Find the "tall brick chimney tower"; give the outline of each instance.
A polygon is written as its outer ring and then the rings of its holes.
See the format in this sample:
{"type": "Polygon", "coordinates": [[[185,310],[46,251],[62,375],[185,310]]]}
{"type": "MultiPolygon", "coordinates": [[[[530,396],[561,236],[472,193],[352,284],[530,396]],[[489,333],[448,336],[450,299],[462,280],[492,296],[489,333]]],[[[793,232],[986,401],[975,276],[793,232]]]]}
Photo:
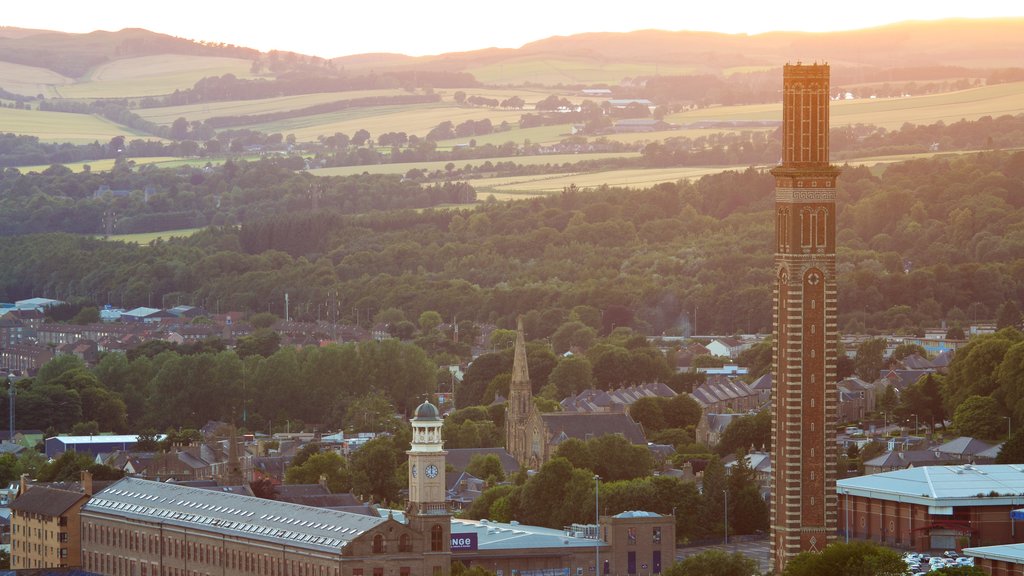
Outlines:
{"type": "Polygon", "coordinates": [[[837,455],[836,434],[837,291],[836,286],[836,181],[840,170],[829,163],[829,130],[830,70],[827,64],[801,65],[785,65],[783,83],[782,164],[771,171],[776,180],[775,209],[776,226],[774,310],[771,532],[772,563],[776,573],[781,573],[789,559],[803,551],[819,551],[836,539],[837,519],[836,472],[837,455]]]}

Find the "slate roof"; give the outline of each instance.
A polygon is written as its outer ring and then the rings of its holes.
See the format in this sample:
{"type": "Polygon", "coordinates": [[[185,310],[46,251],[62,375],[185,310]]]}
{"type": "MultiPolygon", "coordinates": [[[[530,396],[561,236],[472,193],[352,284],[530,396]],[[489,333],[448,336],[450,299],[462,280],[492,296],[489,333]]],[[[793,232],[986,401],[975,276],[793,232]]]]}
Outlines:
{"type": "Polygon", "coordinates": [[[986,450],[977,453],[976,456],[980,459],[989,459],[994,461],[998,456],[1002,449],[1004,443],[1000,443],[986,450]]]}
{"type": "Polygon", "coordinates": [[[695,389],[690,395],[705,407],[719,402],[755,396],[756,392],[747,384],[741,381],[728,378],[724,376],[710,376],[706,382],[695,389]]]}
{"type": "Polygon", "coordinates": [[[88,498],[84,493],[41,486],[32,486],[9,505],[13,511],[39,514],[52,517],[59,517],[81,500],[88,498]]]}
{"type": "Polygon", "coordinates": [[[594,389],[587,389],[575,396],[571,396],[561,401],[562,411],[571,412],[588,412],[622,410],[641,398],[648,397],[670,398],[677,396],[675,392],[664,383],[656,382],[624,387],[609,391],[594,389]]]}
{"type": "Polygon", "coordinates": [[[902,359],[902,364],[906,369],[915,370],[921,370],[933,368],[932,362],[930,360],[915,353],[902,359]]]}
{"type": "Polygon", "coordinates": [[[745,413],[730,413],[720,414],[710,413],[705,415],[705,419],[707,423],[709,431],[712,432],[721,434],[734,419],[749,415],[745,413]]]}
{"type": "Polygon", "coordinates": [[[646,445],[647,441],[641,426],[625,413],[585,413],[579,414],[571,413],[558,412],[539,414],[553,438],[576,438],[584,441],[590,438],[613,434],[621,434],[632,443],[646,445]]]}
{"type": "Polygon", "coordinates": [[[288,545],[336,553],[339,547],[388,520],[382,518],[233,494],[133,478],[125,478],[95,495],[83,508],[83,515],[90,513],[107,514],[163,523],[188,528],[210,529],[214,525],[217,532],[278,545],[288,545]]]}
{"type": "Polygon", "coordinates": [[[319,484],[282,484],[274,487],[275,499],[281,501],[321,508],[338,509],[363,506],[362,502],[350,493],[331,493],[326,487],[319,484]]]}
{"type": "Polygon", "coordinates": [[[772,374],[769,372],[756,379],[753,383],[750,384],[751,389],[759,391],[766,390],[770,392],[772,385],[772,374]]]}
{"type": "Polygon", "coordinates": [[[933,465],[940,464],[947,459],[940,455],[936,455],[935,450],[920,450],[898,451],[888,451],[876,457],[864,462],[865,467],[886,468],[905,468],[911,466],[933,465]]]}
{"type": "Polygon", "coordinates": [[[473,455],[480,454],[484,455],[493,454],[498,457],[506,476],[519,472],[520,466],[513,456],[507,452],[505,448],[500,447],[498,448],[479,448],[447,449],[446,464],[451,466],[456,471],[464,471],[468,465],[473,455]]]}
{"type": "Polygon", "coordinates": [[[960,456],[973,456],[992,448],[992,445],[970,437],[959,437],[937,447],[936,451],[944,454],[948,454],[960,456]]]}

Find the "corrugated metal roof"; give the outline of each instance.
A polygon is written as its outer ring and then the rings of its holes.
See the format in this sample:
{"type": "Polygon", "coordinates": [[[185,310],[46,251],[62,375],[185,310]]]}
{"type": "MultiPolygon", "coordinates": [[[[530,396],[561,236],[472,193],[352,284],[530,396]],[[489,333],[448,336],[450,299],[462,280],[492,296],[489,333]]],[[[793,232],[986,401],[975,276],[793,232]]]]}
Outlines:
{"type": "Polygon", "coordinates": [[[580,548],[593,549],[597,546],[607,546],[604,541],[574,536],[564,530],[518,524],[452,518],[451,529],[452,534],[465,533],[476,533],[478,540],[478,550],[517,550],[531,548],[554,548],[563,549],[580,548]]]}
{"type": "Polygon", "coordinates": [[[910,501],[932,506],[974,505],[1000,505],[1024,503],[1024,465],[959,465],[955,466],[923,466],[839,480],[836,487],[839,493],[871,497],[892,501],[910,501]]]}
{"type": "Polygon", "coordinates": [[[962,551],[964,555],[975,557],[1009,562],[1017,564],[1024,564],[1024,544],[1011,544],[979,547],[965,548],[962,551]]]}
{"type": "Polygon", "coordinates": [[[300,545],[307,548],[335,552],[344,544],[387,520],[382,518],[263,499],[259,498],[133,478],[125,478],[95,495],[83,508],[83,514],[91,512],[161,522],[167,524],[211,530],[282,544],[300,545]]]}

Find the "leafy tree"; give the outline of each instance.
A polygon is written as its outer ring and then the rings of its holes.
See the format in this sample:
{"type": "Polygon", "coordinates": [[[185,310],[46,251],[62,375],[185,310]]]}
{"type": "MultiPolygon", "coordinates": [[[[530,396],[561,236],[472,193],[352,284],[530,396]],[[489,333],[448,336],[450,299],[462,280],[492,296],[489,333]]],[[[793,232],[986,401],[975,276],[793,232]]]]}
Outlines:
{"type": "Polygon", "coordinates": [[[1012,301],[1007,301],[1003,303],[998,312],[996,326],[997,330],[1009,327],[1014,328],[1019,328],[1022,323],[1022,314],[1018,306],[1012,301]]]}
{"type": "Polygon", "coordinates": [[[488,481],[488,483],[494,483],[504,481],[505,477],[503,468],[497,455],[493,454],[475,454],[471,457],[465,471],[474,476],[488,481]]]}
{"type": "Polygon", "coordinates": [[[352,491],[365,499],[378,503],[394,502],[399,499],[399,488],[406,483],[404,478],[398,479],[398,466],[399,458],[395,446],[397,442],[396,437],[381,437],[369,441],[353,454],[349,468],[352,472],[352,491]]]}
{"type": "Polygon", "coordinates": [[[731,533],[742,534],[749,534],[767,529],[769,521],[769,511],[767,503],[761,496],[760,485],[753,470],[749,466],[745,451],[741,450],[736,452],[736,461],[730,469],[728,474],[729,508],[729,527],[731,533]]]}
{"type": "Polygon", "coordinates": [[[292,460],[290,466],[295,467],[302,466],[309,458],[321,452],[322,446],[316,442],[310,442],[301,447],[296,453],[292,460]]]}
{"type": "Polygon", "coordinates": [[[278,316],[269,312],[260,312],[254,314],[249,317],[249,322],[252,327],[257,330],[262,329],[271,329],[279,320],[278,316]]]}
{"type": "Polygon", "coordinates": [[[561,325],[550,337],[553,350],[557,354],[561,354],[574,348],[578,348],[584,351],[594,342],[597,336],[596,330],[580,321],[570,321],[561,325]]]}
{"type": "Polygon", "coordinates": [[[1001,464],[1024,464],[1024,430],[1019,429],[1002,445],[996,459],[996,463],[1001,464]]]}
{"type": "Polygon", "coordinates": [[[999,415],[1001,411],[997,401],[993,398],[988,396],[969,396],[956,410],[953,417],[953,424],[961,435],[986,439],[995,439],[1001,436],[1003,420],[999,415]]]}
{"type": "Polygon", "coordinates": [[[649,397],[644,397],[638,399],[629,406],[629,413],[632,418],[643,426],[645,431],[649,434],[665,429],[667,426],[662,406],[664,403],[661,398],[649,397]]]}
{"type": "Polygon", "coordinates": [[[100,321],[100,316],[98,308],[94,306],[90,306],[84,307],[69,321],[73,324],[82,325],[96,323],[100,321]]]}
{"type": "Polygon", "coordinates": [[[160,449],[160,445],[157,439],[157,434],[155,430],[147,429],[136,436],[136,441],[135,450],[142,452],[156,452],[160,449]]]}
{"type": "Polygon", "coordinates": [[[596,461],[589,442],[575,438],[570,438],[560,444],[555,452],[554,457],[564,458],[570,462],[574,468],[581,469],[586,469],[592,471],[596,468],[596,461]]]}
{"type": "Polygon", "coordinates": [[[720,459],[716,456],[711,456],[705,468],[702,485],[703,500],[699,516],[699,523],[709,535],[724,535],[724,506],[725,492],[728,488],[726,471],[720,459]]]}
{"type": "Polygon", "coordinates": [[[77,370],[86,368],[84,362],[76,356],[68,354],[60,354],[55,356],[40,368],[35,378],[34,385],[39,385],[46,384],[56,379],[69,370],[77,370]]]}
{"type": "Polygon", "coordinates": [[[591,504],[594,500],[594,481],[592,475],[585,470],[575,469],[565,458],[554,458],[543,465],[538,473],[524,485],[519,503],[519,511],[515,516],[523,523],[552,527],[561,527],[575,523],[586,522],[592,519],[591,504]]]}
{"type": "Polygon", "coordinates": [[[664,576],[750,576],[756,574],[758,566],[756,561],[739,552],[729,553],[725,551],[716,549],[710,549],[686,557],[663,572],[664,576]]]}
{"type": "Polygon", "coordinates": [[[958,350],[950,364],[948,373],[942,383],[942,393],[946,409],[952,413],[969,395],[988,396],[999,387],[997,372],[1009,349],[1015,344],[1024,340],[1024,335],[1012,328],[1006,328],[994,333],[974,337],[958,350]]]}
{"type": "Polygon", "coordinates": [[[773,352],[773,341],[769,338],[741,352],[737,357],[737,364],[748,367],[748,376],[751,380],[755,380],[760,377],[770,372],[772,366],[773,352]]]}
{"type": "Polygon", "coordinates": [[[286,470],[285,482],[289,484],[317,484],[321,478],[325,476],[328,489],[333,493],[348,492],[352,487],[347,461],[339,455],[333,452],[325,452],[312,455],[298,466],[292,465],[286,470]]]}
{"type": "Polygon", "coordinates": [[[947,416],[940,390],[942,376],[934,374],[928,374],[904,390],[900,397],[900,404],[896,411],[902,418],[910,419],[916,417],[916,423],[924,425],[934,423],[943,423],[947,416]]]}
{"type": "Polygon", "coordinates": [[[858,346],[854,360],[855,370],[858,377],[867,382],[872,382],[878,379],[881,370],[884,366],[884,354],[887,344],[885,339],[881,338],[873,338],[862,343],[858,346]]]}
{"type": "Polygon", "coordinates": [[[569,356],[559,360],[549,377],[548,381],[555,386],[558,394],[562,399],[576,394],[591,387],[593,383],[591,362],[584,356],[569,356]]]}
{"type": "Polygon", "coordinates": [[[256,330],[249,335],[238,338],[236,350],[239,357],[244,358],[251,356],[257,356],[268,357],[277,352],[280,346],[280,336],[275,332],[269,329],[264,328],[256,330]]]}
{"type": "Polygon", "coordinates": [[[350,404],[345,416],[344,421],[347,430],[351,432],[393,432],[399,427],[399,422],[396,417],[397,411],[385,394],[375,391],[357,399],[350,404]]]}
{"type": "Polygon", "coordinates": [[[788,562],[781,576],[817,576],[825,574],[832,576],[902,576],[906,571],[906,564],[898,553],[886,547],[870,542],[859,541],[847,543],[837,542],[827,546],[821,553],[807,552],[800,553],[788,562]]]}
{"type": "Polygon", "coordinates": [[[769,451],[771,447],[771,415],[769,410],[764,410],[754,415],[741,416],[732,420],[726,428],[716,449],[719,454],[730,454],[741,450],[745,451],[753,447],[760,450],[762,446],[769,451]]]}
{"type": "Polygon", "coordinates": [[[905,342],[903,342],[896,346],[893,352],[892,357],[893,360],[898,361],[902,360],[907,357],[915,354],[924,358],[929,357],[927,352],[921,345],[905,342]]]}
{"type": "Polygon", "coordinates": [[[492,511],[492,507],[498,501],[506,497],[515,489],[521,489],[508,484],[502,484],[487,488],[470,506],[465,513],[467,518],[476,519],[488,518],[497,520],[496,516],[492,511]]]}
{"type": "Polygon", "coordinates": [[[884,390],[878,399],[877,406],[877,411],[886,413],[887,414],[894,414],[894,410],[899,405],[900,398],[894,386],[890,385],[886,385],[884,390]]]}
{"type": "Polygon", "coordinates": [[[442,322],[441,316],[437,311],[428,310],[420,314],[418,321],[420,328],[423,333],[429,333],[436,329],[442,322]]]}

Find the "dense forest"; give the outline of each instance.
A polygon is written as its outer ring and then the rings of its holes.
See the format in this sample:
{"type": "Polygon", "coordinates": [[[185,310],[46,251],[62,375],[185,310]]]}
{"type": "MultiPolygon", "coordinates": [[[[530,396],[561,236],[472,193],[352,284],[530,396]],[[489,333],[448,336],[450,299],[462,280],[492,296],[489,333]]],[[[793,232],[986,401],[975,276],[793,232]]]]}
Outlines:
{"type": "MultiPolygon", "coordinates": [[[[235,173],[197,174],[205,189],[220,192],[222,205],[235,206],[240,216],[268,214],[243,227],[221,226],[184,239],[142,247],[62,235],[14,237],[0,245],[0,300],[42,295],[98,301],[109,297],[128,306],[145,305],[152,297],[172,293],[198,303],[222,302],[224,309],[255,310],[278,307],[288,291],[298,316],[313,314],[329,293],[340,293],[340,310],[398,308],[412,318],[426,310],[509,326],[516,314],[535,309],[553,319],[529,336],[547,338],[576,305],[629,311],[622,323],[651,334],[689,332],[696,310],[701,333],[765,332],[770,328],[771,225],[772,176],[756,168],[640,190],[609,188],[583,192],[571,188],[551,197],[511,203],[487,203],[468,209],[335,214],[364,200],[400,208],[407,182],[367,176],[338,180],[334,197],[325,193],[317,212],[311,212],[310,181],[299,173],[285,179],[286,185],[272,185],[279,164],[235,165],[235,173]],[[377,178],[398,187],[369,193],[377,178]],[[289,217],[269,218],[290,206],[289,217]],[[289,231],[308,229],[316,232],[293,236],[289,231]],[[346,185],[362,192],[345,195],[346,185]]],[[[891,165],[879,176],[867,168],[845,167],[839,182],[839,303],[841,330],[918,330],[945,321],[959,323],[992,318],[1004,302],[1024,299],[1024,153],[989,152],[980,154],[936,157],[891,165]]],[[[22,198],[26,218],[75,213],[58,199],[19,188],[5,191],[4,198],[22,198]]],[[[5,209],[4,227],[22,226],[15,209],[5,209]]],[[[183,184],[178,196],[197,203],[204,200],[183,184]]],[[[411,199],[428,194],[416,186],[411,199]]]]}

